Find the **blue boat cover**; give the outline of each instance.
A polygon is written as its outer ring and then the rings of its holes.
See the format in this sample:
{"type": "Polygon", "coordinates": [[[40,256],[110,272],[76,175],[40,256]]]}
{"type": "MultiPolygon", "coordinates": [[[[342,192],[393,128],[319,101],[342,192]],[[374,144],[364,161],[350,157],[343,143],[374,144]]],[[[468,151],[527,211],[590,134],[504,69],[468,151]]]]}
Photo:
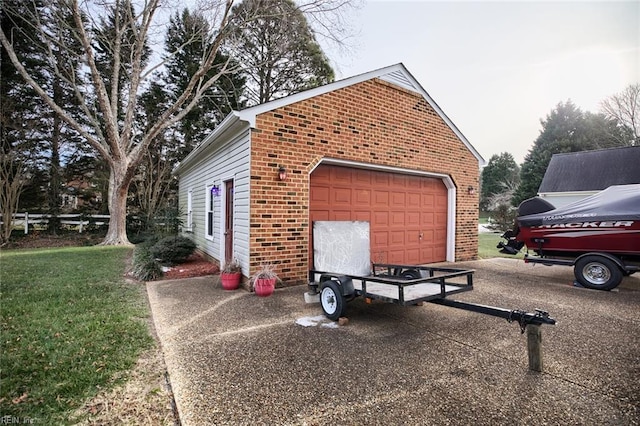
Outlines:
{"type": "Polygon", "coordinates": [[[565,206],[541,213],[518,217],[519,226],[528,227],[566,223],[593,221],[631,221],[640,220],[640,184],[612,186],[596,194],[565,206]]]}

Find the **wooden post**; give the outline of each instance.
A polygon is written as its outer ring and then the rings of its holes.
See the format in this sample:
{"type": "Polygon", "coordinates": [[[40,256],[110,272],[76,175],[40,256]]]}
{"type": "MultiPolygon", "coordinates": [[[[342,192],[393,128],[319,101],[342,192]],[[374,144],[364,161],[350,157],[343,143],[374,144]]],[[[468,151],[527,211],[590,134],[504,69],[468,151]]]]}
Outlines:
{"type": "Polygon", "coordinates": [[[28,212],[25,212],[24,221],[24,234],[28,234],[28,212]]]}
{"type": "Polygon", "coordinates": [[[526,329],[527,333],[527,350],[528,354],[529,370],[534,371],[541,372],[543,371],[542,348],[542,340],[541,325],[528,324],[526,329]]]}

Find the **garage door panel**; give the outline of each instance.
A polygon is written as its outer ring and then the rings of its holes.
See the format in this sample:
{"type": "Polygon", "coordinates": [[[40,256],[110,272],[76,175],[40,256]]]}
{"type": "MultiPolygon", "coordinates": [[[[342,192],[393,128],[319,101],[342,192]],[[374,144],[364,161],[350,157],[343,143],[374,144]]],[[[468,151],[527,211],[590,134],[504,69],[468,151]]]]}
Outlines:
{"type": "Polygon", "coordinates": [[[362,207],[367,206],[365,207],[370,207],[371,203],[371,191],[367,189],[354,189],[354,197],[355,202],[359,208],[362,207]]]}
{"type": "Polygon", "coordinates": [[[405,262],[405,251],[403,250],[389,250],[388,255],[388,262],[392,264],[404,264],[405,262]]]}
{"type": "Polygon", "coordinates": [[[421,242],[420,236],[421,232],[420,230],[407,230],[409,231],[405,231],[405,239],[406,242],[408,246],[417,245],[421,242]]]}
{"type": "Polygon", "coordinates": [[[406,207],[410,209],[419,209],[422,207],[421,202],[421,194],[419,193],[407,193],[406,202],[406,207]]]}
{"type": "Polygon", "coordinates": [[[420,225],[420,213],[415,211],[407,211],[405,215],[406,219],[406,223],[407,227],[416,227],[420,225]]]}
{"type": "Polygon", "coordinates": [[[435,208],[436,204],[436,196],[433,194],[423,194],[422,197],[421,202],[421,206],[424,208],[431,209],[435,208]]]}
{"type": "Polygon", "coordinates": [[[391,200],[392,206],[396,208],[405,207],[406,205],[406,194],[404,193],[394,192],[392,193],[391,194],[391,200]]]}
{"type": "Polygon", "coordinates": [[[332,170],[331,168],[321,167],[317,167],[313,172],[314,185],[315,184],[319,184],[326,183],[327,185],[330,184],[331,180],[331,176],[332,170]]]}
{"type": "Polygon", "coordinates": [[[404,245],[405,241],[405,233],[404,229],[399,231],[391,231],[390,234],[390,242],[392,246],[404,245]]]}
{"type": "Polygon", "coordinates": [[[326,221],[330,220],[330,212],[327,210],[315,210],[310,216],[312,223],[315,221],[326,221]]]}
{"type": "Polygon", "coordinates": [[[440,195],[436,197],[436,208],[440,209],[442,211],[446,211],[447,209],[448,204],[448,200],[446,195],[440,195]]]}
{"type": "Polygon", "coordinates": [[[310,215],[313,220],[350,220],[366,221],[370,223],[371,251],[371,261],[376,262],[384,262],[404,264],[421,264],[446,260],[447,222],[447,190],[441,179],[345,167],[320,165],[311,176],[310,215]]]}
{"type": "Polygon", "coordinates": [[[374,220],[370,222],[372,227],[376,228],[383,227],[387,227],[389,224],[389,212],[385,211],[374,211],[372,212],[374,220]]]}
{"type": "Polygon", "coordinates": [[[389,243],[389,241],[388,232],[380,231],[382,232],[375,232],[369,235],[371,235],[372,242],[374,247],[387,247],[389,243]]]}
{"type": "Polygon", "coordinates": [[[372,172],[372,183],[376,186],[381,186],[388,187],[390,183],[390,175],[389,173],[377,172],[372,172]]]}
{"type": "Polygon", "coordinates": [[[376,190],[373,195],[373,200],[372,207],[374,210],[382,208],[386,209],[389,205],[389,198],[390,196],[388,191],[384,191],[376,190]]]}
{"type": "Polygon", "coordinates": [[[420,177],[414,176],[407,176],[406,181],[406,186],[408,189],[415,190],[420,190],[422,187],[422,180],[420,177]]]}
{"type": "Polygon", "coordinates": [[[329,187],[317,186],[314,190],[310,195],[310,199],[312,203],[320,204],[328,206],[330,205],[330,192],[329,187]]]}
{"type": "Polygon", "coordinates": [[[353,175],[353,180],[354,186],[363,186],[368,187],[372,184],[371,183],[372,172],[367,170],[359,170],[358,172],[353,175]]]}
{"type": "Polygon", "coordinates": [[[403,211],[393,211],[395,212],[390,212],[390,225],[393,227],[399,227],[397,226],[403,227],[406,225],[405,218],[405,212],[403,211]]]}
{"type": "Polygon", "coordinates": [[[337,167],[333,168],[332,179],[334,183],[341,184],[339,183],[346,184],[351,184],[351,178],[352,174],[350,168],[337,167]]]}
{"type": "Polygon", "coordinates": [[[435,214],[432,212],[425,212],[424,210],[421,214],[420,218],[420,222],[422,226],[431,227],[435,225],[435,214]]]}
{"type": "Polygon", "coordinates": [[[336,221],[348,221],[353,220],[351,217],[351,211],[334,211],[332,215],[331,216],[331,220],[336,221]]]}
{"type": "Polygon", "coordinates": [[[353,218],[352,220],[372,223],[371,218],[371,211],[357,211],[353,213],[353,218]]]}
{"type": "Polygon", "coordinates": [[[331,192],[331,197],[333,205],[351,205],[351,188],[333,188],[331,192]]]}
{"type": "Polygon", "coordinates": [[[411,250],[406,250],[405,257],[406,259],[406,264],[420,264],[421,262],[420,260],[421,258],[419,249],[409,249],[411,250]]]}
{"type": "Polygon", "coordinates": [[[435,258],[434,254],[434,250],[433,247],[424,247],[420,249],[420,255],[421,259],[428,258],[435,258]]]}

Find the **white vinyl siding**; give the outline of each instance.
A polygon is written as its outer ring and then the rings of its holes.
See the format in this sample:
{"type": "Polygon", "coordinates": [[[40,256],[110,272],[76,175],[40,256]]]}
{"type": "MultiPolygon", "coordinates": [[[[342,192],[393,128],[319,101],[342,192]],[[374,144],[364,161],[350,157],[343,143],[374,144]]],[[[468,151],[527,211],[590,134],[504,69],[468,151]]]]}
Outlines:
{"type": "Polygon", "coordinates": [[[222,257],[224,249],[223,227],[224,223],[224,181],[234,179],[234,255],[241,263],[244,270],[249,270],[249,203],[250,163],[249,130],[245,126],[245,130],[210,146],[198,154],[198,160],[179,172],[179,198],[180,208],[185,211],[188,198],[188,191],[192,190],[192,233],[187,235],[194,240],[198,248],[210,256],[220,261],[225,261],[222,257]],[[220,196],[210,198],[212,185],[219,186],[220,196]],[[207,225],[210,215],[213,221],[212,238],[208,235],[207,225]],[[208,210],[210,201],[213,201],[213,210],[208,210]]]}

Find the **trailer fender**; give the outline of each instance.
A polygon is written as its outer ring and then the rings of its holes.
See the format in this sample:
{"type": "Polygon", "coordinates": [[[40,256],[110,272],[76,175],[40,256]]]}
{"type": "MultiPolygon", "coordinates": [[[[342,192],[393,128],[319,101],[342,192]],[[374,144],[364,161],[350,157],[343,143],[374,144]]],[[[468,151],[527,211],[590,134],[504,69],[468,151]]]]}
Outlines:
{"type": "Polygon", "coordinates": [[[320,280],[320,284],[319,289],[320,293],[324,287],[330,282],[334,282],[340,290],[342,296],[346,297],[350,297],[354,295],[355,291],[354,286],[352,281],[349,277],[342,275],[337,276],[331,275],[321,275],[320,280]]]}

